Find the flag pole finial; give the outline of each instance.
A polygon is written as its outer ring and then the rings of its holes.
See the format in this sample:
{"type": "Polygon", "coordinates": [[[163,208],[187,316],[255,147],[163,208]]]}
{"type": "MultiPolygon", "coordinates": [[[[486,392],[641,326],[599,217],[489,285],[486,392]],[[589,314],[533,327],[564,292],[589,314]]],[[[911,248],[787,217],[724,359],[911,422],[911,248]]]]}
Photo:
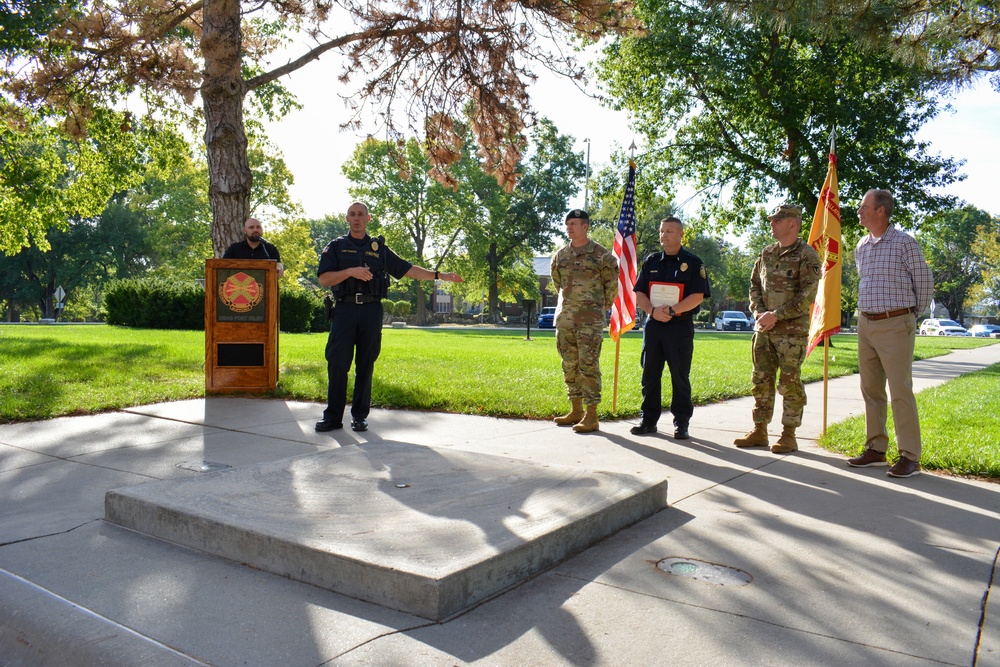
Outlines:
{"type": "Polygon", "coordinates": [[[835,142],[836,140],[836,128],[835,126],[831,129],[830,136],[830,154],[836,154],[835,142]]]}

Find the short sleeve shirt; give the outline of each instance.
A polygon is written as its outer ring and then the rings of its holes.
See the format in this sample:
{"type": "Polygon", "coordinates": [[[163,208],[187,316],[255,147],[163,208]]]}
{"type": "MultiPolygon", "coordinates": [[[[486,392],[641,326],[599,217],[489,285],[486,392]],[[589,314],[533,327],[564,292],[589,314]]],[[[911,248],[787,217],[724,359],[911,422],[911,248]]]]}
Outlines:
{"type": "MultiPolygon", "coordinates": [[[[634,290],[649,295],[651,282],[676,283],[683,285],[683,298],[691,294],[702,293],[706,298],[710,297],[710,289],[708,277],[702,260],[682,247],[677,255],[667,255],[664,251],[649,256],[643,263],[638,275],[634,290]]],[[[700,306],[678,316],[670,321],[683,321],[691,318],[700,310],[700,306]]]]}
{"type": "Polygon", "coordinates": [[[388,247],[381,247],[380,242],[366,234],[363,239],[355,239],[348,234],[331,241],[322,251],[317,272],[317,276],[327,272],[337,271],[357,266],[366,265],[378,271],[384,259],[384,269],[388,274],[397,279],[404,277],[413,264],[399,257],[388,247]]]}

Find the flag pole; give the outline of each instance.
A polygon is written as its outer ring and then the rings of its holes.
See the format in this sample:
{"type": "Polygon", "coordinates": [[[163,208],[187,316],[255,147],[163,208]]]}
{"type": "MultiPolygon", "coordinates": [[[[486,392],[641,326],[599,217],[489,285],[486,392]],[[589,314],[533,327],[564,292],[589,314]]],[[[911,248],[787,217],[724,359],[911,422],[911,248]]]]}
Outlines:
{"type": "Polygon", "coordinates": [[[822,341],[824,351],[823,370],[823,411],[822,434],[826,434],[828,418],[829,349],[831,345],[830,337],[839,332],[841,323],[840,289],[842,258],[842,237],[840,223],[839,188],[836,175],[836,127],[830,131],[829,165],[827,176],[820,192],[808,243],[819,253],[822,267],[819,287],[812,310],[807,348],[807,355],[822,341]]]}
{"type": "Polygon", "coordinates": [[[823,418],[821,435],[825,435],[827,428],[828,402],[828,374],[829,352],[829,337],[824,339],[824,360],[823,383],[823,418]]]}
{"type": "MultiPolygon", "coordinates": [[[[824,345],[824,361],[823,384],[823,418],[821,435],[825,435],[827,429],[828,407],[829,347],[829,336],[825,336],[823,341],[824,345]]],[[[835,154],[835,143],[836,131],[835,127],[831,129],[829,154],[835,154]]]]}
{"type": "MultiPolygon", "coordinates": [[[[617,403],[619,383],[620,353],[620,337],[622,332],[619,328],[617,335],[613,335],[615,342],[615,356],[613,388],[612,414],[617,414],[617,403]]],[[[620,302],[623,306],[625,300],[620,297],[622,288],[621,281],[622,270],[621,257],[622,248],[616,248],[616,260],[619,265],[619,295],[613,308],[617,309],[620,302]]],[[[636,147],[634,139],[630,146],[631,153],[629,162],[630,170],[634,169],[634,154],[636,147]]],[[[626,188],[626,194],[623,200],[623,209],[627,206],[628,194],[628,182],[626,188]]],[[[622,214],[620,214],[618,226],[620,231],[622,220],[622,214]]],[[[634,325],[634,304],[631,316],[633,321],[630,327],[634,325]]],[[[613,320],[617,313],[613,311],[612,316],[613,320]]],[[[619,318],[623,315],[619,311],[617,314],[619,318]]],[[[623,238],[620,244],[625,245],[625,241],[623,238]]],[[[634,216],[634,198],[632,202],[634,216]]],[[[630,261],[635,262],[634,257],[630,261]]]]}

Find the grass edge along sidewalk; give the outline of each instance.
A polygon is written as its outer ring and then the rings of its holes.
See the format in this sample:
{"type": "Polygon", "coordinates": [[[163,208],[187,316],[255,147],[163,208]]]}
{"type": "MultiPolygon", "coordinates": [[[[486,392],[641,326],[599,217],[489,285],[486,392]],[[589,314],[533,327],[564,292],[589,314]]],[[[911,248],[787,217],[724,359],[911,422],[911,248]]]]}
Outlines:
{"type": "MultiPolygon", "coordinates": [[[[103,411],[204,396],[204,333],[199,331],[140,330],[117,327],[0,327],[0,423],[103,411]]],[[[386,329],[372,394],[375,406],[429,410],[507,417],[547,419],[566,410],[565,388],[552,331],[533,331],[529,341],[521,329],[386,329]]],[[[999,476],[998,371],[989,368],[977,382],[952,394],[924,392],[918,396],[924,433],[924,467],[961,474],[999,476]],[[983,397],[967,406],[969,396],[983,397]],[[975,424],[969,432],[960,425],[975,424]],[[927,401],[943,404],[939,410],[927,401]]],[[[692,375],[695,403],[701,405],[750,394],[750,335],[698,331],[692,375]]],[[[326,400],[325,334],[282,334],[280,352],[281,378],[275,397],[308,401],[326,400]]],[[[610,413],[615,344],[608,338],[603,348],[604,400],[601,407],[602,419],[636,417],[641,399],[639,358],[641,335],[623,336],[620,355],[618,412],[610,413]]],[[[998,342],[990,339],[918,337],[915,358],[922,359],[998,342]]],[[[831,428],[820,443],[831,450],[852,454],[863,440],[863,419],[850,420],[831,428]]],[[[830,377],[857,373],[856,337],[836,336],[830,354],[830,377]]],[[[805,362],[802,375],[807,383],[822,378],[822,350],[818,349],[805,362]]],[[[665,377],[665,395],[669,401],[669,382],[665,377]]]]}
{"type": "MultiPolygon", "coordinates": [[[[1000,364],[994,364],[984,369],[971,372],[916,394],[922,434],[921,467],[927,470],[938,470],[961,476],[987,477],[1000,483],[1000,364]]],[[[818,444],[828,450],[852,456],[860,454],[865,440],[865,415],[858,415],[827,427],[826,433],[818,439],[818,444]]],[[[887,424],[890,442],[889,457],[894,460],[896,455],[895,436],[890,406],[887,424]]]]}

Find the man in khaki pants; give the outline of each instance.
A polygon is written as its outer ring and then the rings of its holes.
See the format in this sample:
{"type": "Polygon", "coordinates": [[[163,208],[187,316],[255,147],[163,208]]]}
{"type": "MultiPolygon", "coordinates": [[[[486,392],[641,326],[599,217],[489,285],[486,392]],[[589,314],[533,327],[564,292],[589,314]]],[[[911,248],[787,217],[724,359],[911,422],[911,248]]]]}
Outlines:
{"type": "Polygon", "coordinates": [[[860,281],[858,290],[859,300],[858,357],[862,392],[866,409],[866,442],[863,454],[846,462],[853,467],[887,466],[886,453],[888,447],[886,381],[891,395],[894,426],[900,458],[888,471],[890,477],[910,477],[920,472],[921,438],[916,402],[912,389],[912,364],[916,330],[916,314],[925,311],[933,298],[933,277],[917,241],[892,225],[889,220],[893,209],[893,197],[887,190],[871,190],[866,193],[858,210],[860,224],[870,232],[858,244],[855,256],[860,281]]]}

